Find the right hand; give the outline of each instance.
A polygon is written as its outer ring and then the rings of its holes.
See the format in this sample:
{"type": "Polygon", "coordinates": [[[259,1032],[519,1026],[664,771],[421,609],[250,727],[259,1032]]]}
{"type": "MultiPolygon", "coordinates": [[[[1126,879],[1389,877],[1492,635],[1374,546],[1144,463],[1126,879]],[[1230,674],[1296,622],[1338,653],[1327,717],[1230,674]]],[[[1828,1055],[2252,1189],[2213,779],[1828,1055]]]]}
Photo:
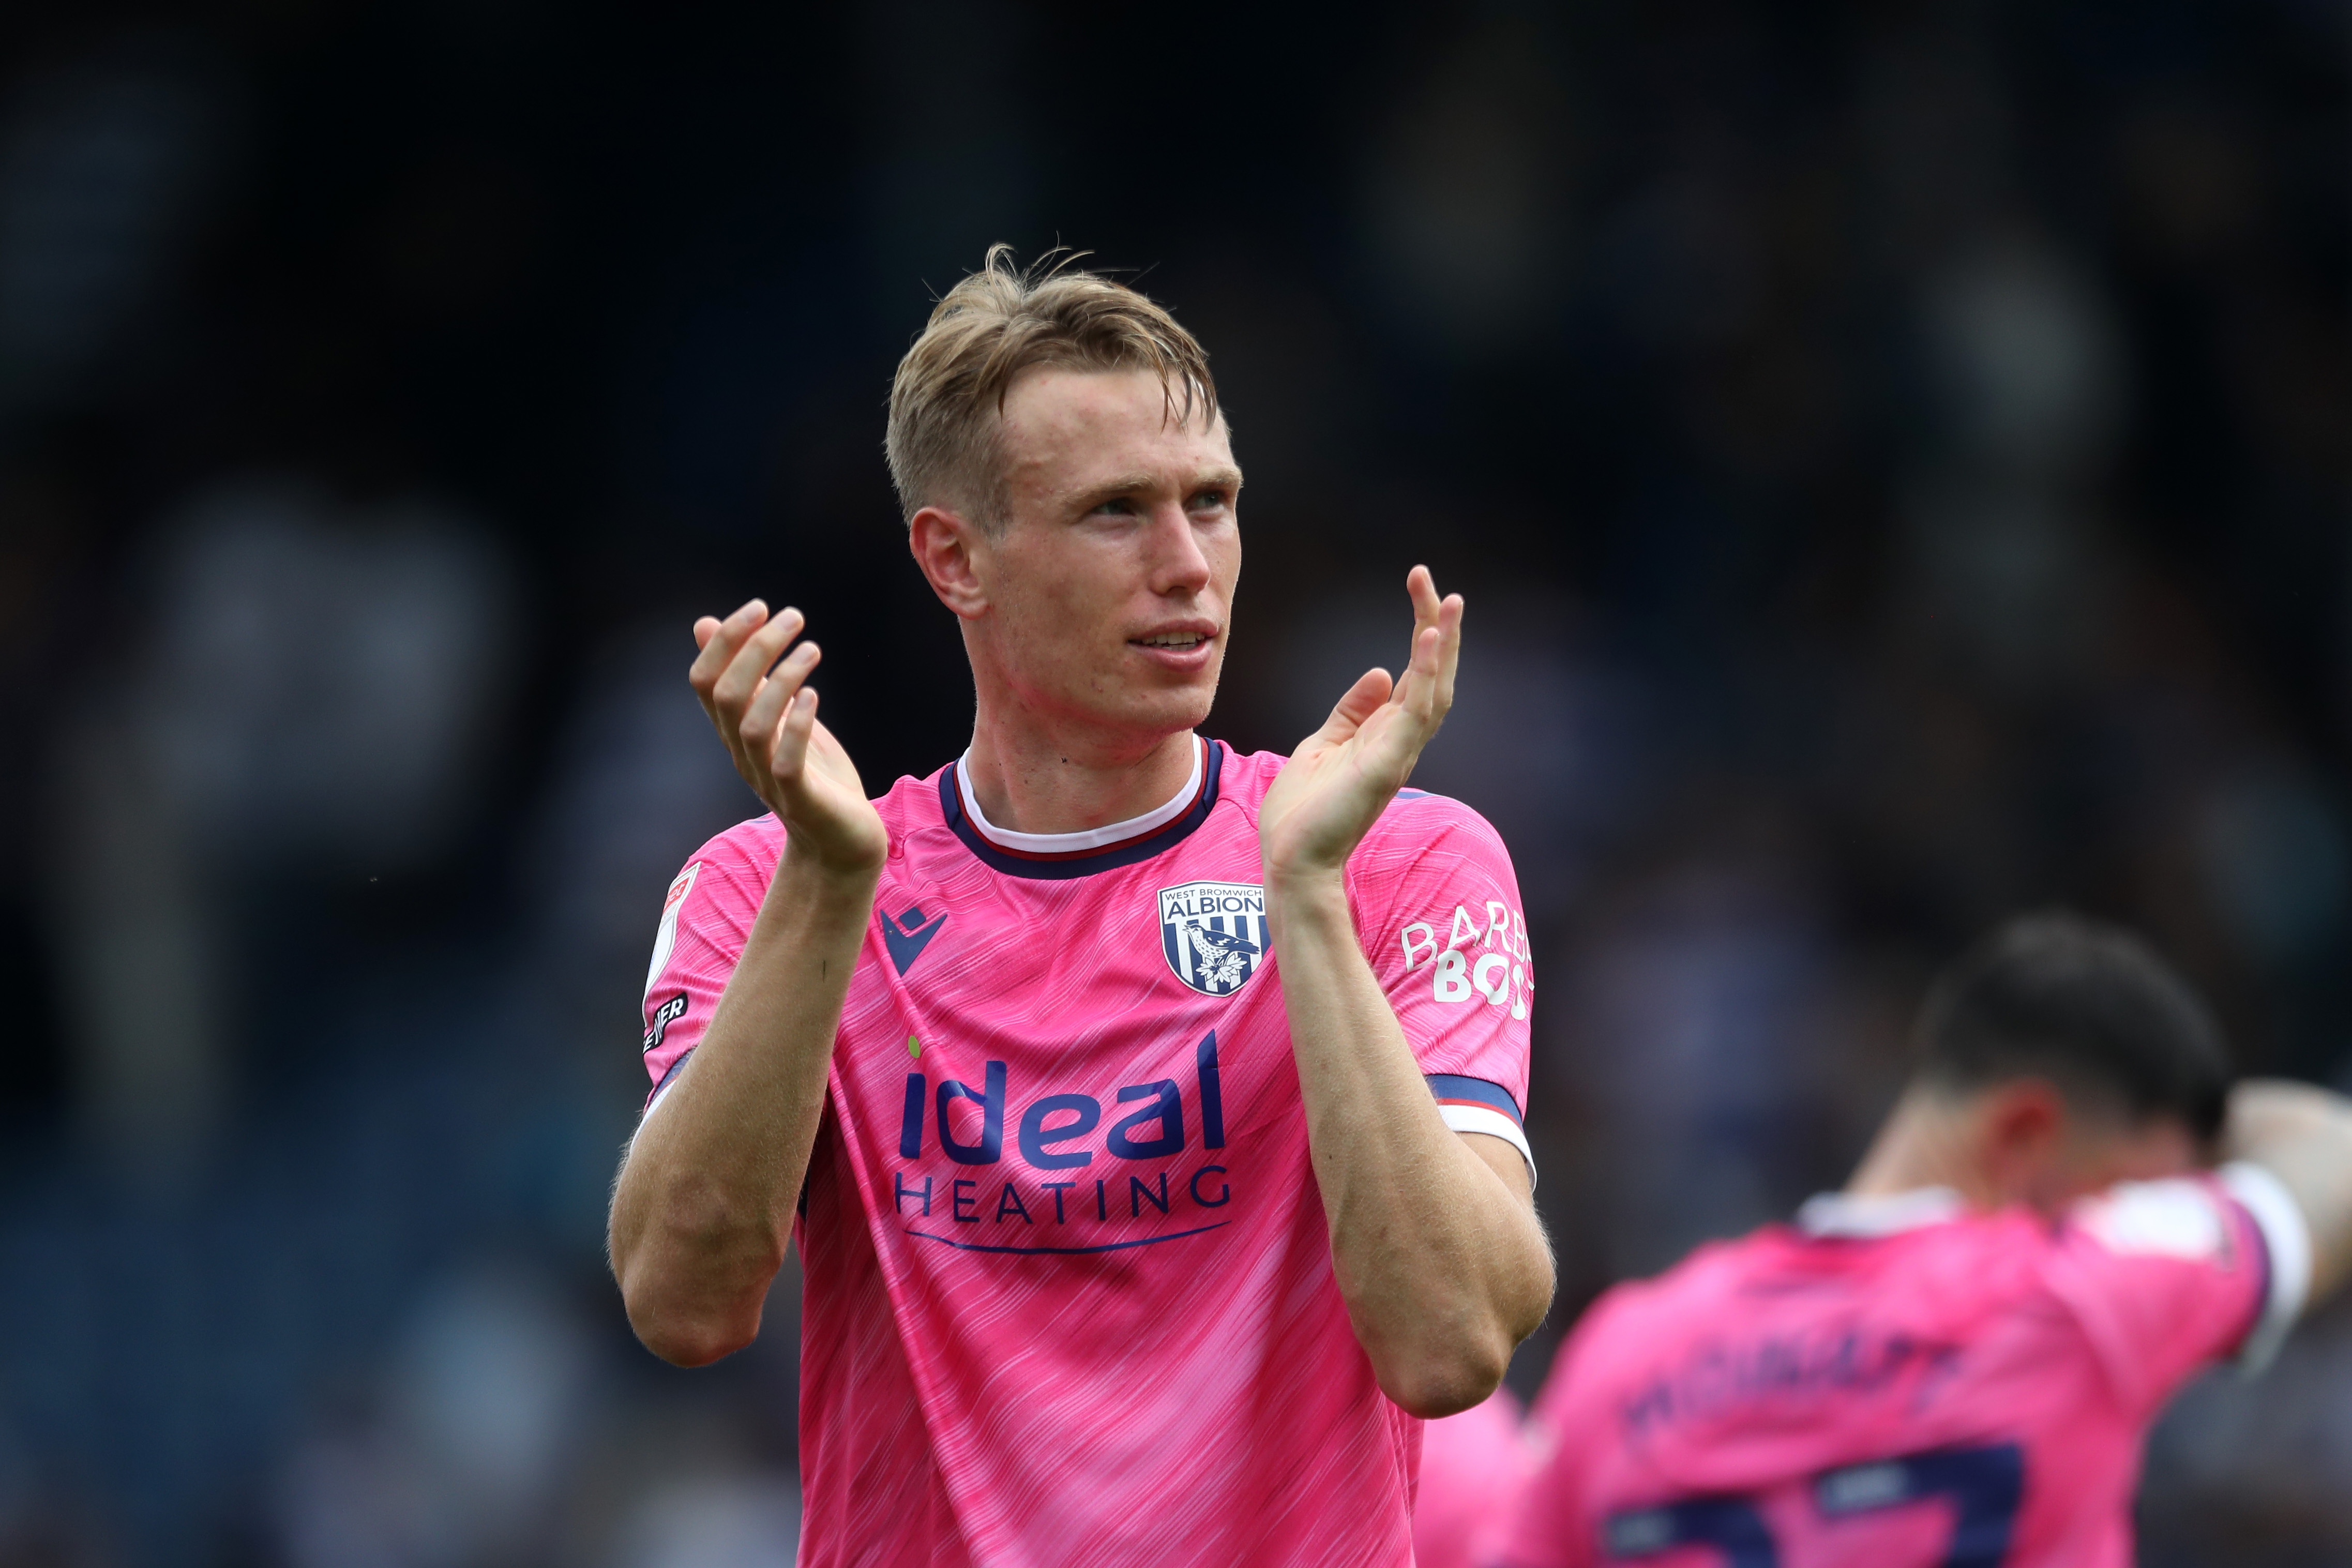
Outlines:
{"type": "Polygon", "coordinates": [[[724,620],[704,616],[692,628],[700,650],[688,679],[745,781],[787,827],[789,850],[808,854],[825,871],[845,876],[877,874],[887,855],[888,835],[843,746],[816,718],[817,692],[805,684],[823,656],[816,643],[804,641],[784,652],[806,626],[803,615],[790,607],[772,618],[763,601],[752,599],[724,620]]]}
{"type": "Polygon", "coordinates": [[[1269,893],[1297,873],[1339,875],[1357,846],[1410,777],[1419,755],[1444,721],[1454,700],[1464,607],[1460,595],[1440,598],[1427,566],[1415,565],[1407,575],[1407,591],[1414,610],[1414,629],[1404,675],[1392,681],[1384,669],[1368,671],[1345,693],[1323,726],[1299,744],[1259,804],[1258,828],[1269,893]]]}

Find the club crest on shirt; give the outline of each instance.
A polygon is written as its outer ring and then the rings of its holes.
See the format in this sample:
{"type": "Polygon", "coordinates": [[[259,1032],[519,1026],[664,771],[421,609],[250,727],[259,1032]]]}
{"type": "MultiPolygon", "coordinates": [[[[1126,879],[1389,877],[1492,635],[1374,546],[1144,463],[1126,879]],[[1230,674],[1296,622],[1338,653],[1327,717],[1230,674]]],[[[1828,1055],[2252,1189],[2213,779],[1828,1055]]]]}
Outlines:
{"type": "Polygon", "coordinates": [[[1173,975],[1192,989],[1210,996],[1226,996],[1240,989],[1256,971],[1267,950],[1265,894],[1260,885],[1203,881],[1160,889],[1157,896],[1164,956],[1173,975]]]}

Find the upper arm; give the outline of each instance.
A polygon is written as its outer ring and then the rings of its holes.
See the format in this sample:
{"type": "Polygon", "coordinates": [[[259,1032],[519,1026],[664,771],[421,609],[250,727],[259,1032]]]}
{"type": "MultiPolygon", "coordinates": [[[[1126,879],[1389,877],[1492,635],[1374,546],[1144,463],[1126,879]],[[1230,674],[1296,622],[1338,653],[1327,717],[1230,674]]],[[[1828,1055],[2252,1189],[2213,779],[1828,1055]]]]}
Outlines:
{"type": "Polygon", "coordinates": [[[1474,811],[1445,797],[1404,791],[1378,822],[1349,865],[1360,942],[1448,1126],[1459,1133],[1481,1134],[1516,1149],[1531,1184],[1534,1163],[1524,1133],[1535,985],[1531,947],[1514,871],[1499,837],[1474,811]]]}
{"type": "Polygon", "coordinates": [[[1523,1209],[1532,1212],[1533,1174],[1531,1162],[1523,1155],[1518,1145],[1490,1134],[1480,1132],[1462,1132],[1457,1134],[1461,1142],[1494,1172],[1523,1209]]]}
{"type": "Polygon", "coordinates": [[[2263,1172],[2280,1194],[2291,1201],[2307,1246],[2309,1300],[2317,1302],[2342,1286],[2352,1268],[2352,1101],[2314,1086],[2274,1080],[2255,1080],[2241,1084],[2232,1091],[2223,1139],[2230,1155],[2263,1172]]]}

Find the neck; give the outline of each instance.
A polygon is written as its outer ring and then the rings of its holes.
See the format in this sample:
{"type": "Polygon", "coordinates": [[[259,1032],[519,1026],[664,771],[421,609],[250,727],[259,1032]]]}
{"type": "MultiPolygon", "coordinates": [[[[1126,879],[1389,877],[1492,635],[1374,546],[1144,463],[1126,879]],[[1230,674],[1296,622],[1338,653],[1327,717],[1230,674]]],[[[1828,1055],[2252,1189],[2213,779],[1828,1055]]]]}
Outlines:
{"type": "Polygon", "coordinates": [[[966,763],[966,775],[982,812],[993,826],[1026,835],[1079,832],[1142,816],[1167,803],[1186,783],[1195,764],[1197,742],[1192,731],[1121,742],[1054,734],[1040,728],[997,722],[983,710],[966,763]]]}
{"type": "Polygon", "coordinates": [[[1956,1190],[1973,1209],[2000,1208],[2009,1195],[1999,1190],[1976,1160],[1977,1142],[1965,1107],[1916,1086],[1905,1092],[1844,1190],[1855,1196],[1882,1196],[1939,1186],[1956,1190]]]}

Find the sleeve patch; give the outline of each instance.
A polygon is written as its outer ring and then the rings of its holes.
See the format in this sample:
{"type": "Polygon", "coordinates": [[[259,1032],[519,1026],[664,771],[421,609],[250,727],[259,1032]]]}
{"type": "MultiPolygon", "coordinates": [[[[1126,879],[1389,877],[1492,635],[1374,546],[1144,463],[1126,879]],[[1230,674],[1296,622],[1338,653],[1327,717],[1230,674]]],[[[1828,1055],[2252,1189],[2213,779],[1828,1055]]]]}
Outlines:
{"type": "Polygon", "coordinates": [[[2230,1239],[2221,1211],[2209,1193],[2198,1184],[2184,1180],[2124,1184],[2084,1205],[2076,1217],[2081,1228],[2112,1254],[2167,1257],[2190,1262],[2211,1261],[2226,1255],[2230,1239]]]}
{"type": "Polygon", "coordinates": [[[667,966],[674,952],[681,907],[698,878],[703,863],[698,860],[688,864],[671,883],[667,893],[645,985],[645,994],[649,995],[667,966]]]}
{"type": "Polygon", "coordinates": [[[652,1015],[643,1040],[643,1051],[648,1054],[663,1043],[669,1026],[686,1015],[688,1009],[689,1000],[686,993],[680,992],[663,1002],[652,1015]]]}

